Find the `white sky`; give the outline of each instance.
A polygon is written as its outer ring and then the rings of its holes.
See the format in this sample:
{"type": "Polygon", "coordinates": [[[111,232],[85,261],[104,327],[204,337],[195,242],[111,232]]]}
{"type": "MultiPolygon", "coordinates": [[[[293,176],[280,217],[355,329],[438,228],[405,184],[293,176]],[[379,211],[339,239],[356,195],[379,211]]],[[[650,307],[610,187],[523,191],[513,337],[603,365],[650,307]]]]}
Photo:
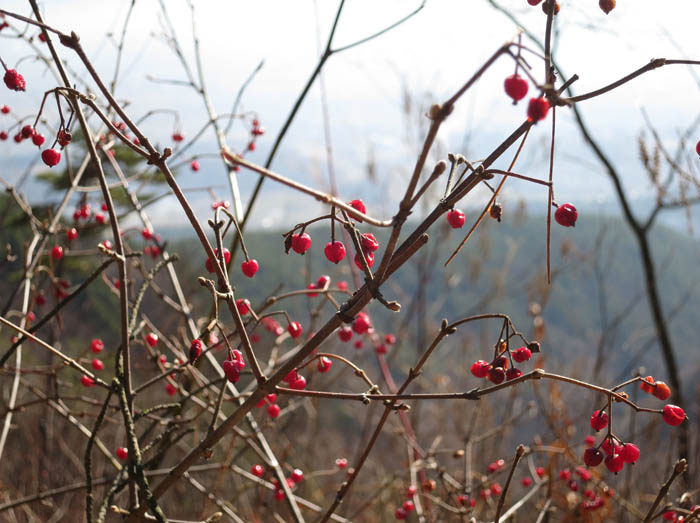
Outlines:
{"type": "MultiPolygon", "coordinates": [[[[402,113],[404,87],[419,101],[445,100],[501,45],[517,33],[513,24],[482,0],[428,0],[424,9],[407,23],[371,42],[330,58],[325,71],[336,165],[342,197],[366,199],[373,213],[383,217],[392,214],[403,178],[415,159],[415,144],[406,138],[415,135],[417,114],[408,125],[402,113]],[[374,152],[380,178],[375,184],[366,182],[365,166],[370,149],[374,152]]],[[[229,111],[238,88],[261,59],[266,63],[245,94],[243,109],[257,111],[267,131],[251,159],[262,163],[277,132],[318,58],[314,0],[194,1],[207,83],[218,112],[229,111]]],[[[560,34],[555,57],[567,74],[579,74],[575,89],[578,94],[604,85],[647,63],[653,57],[700,59],[700,41],[697,37],[700,1],[618,0],[618,7],[606,17],[592,0],[561,0],[560,34]]],[[[698,116],[700,88],[686,66],[670,66],[646,75],[604,96],[581,104],[586,121],[621,168],[631,193],[640,197],[650,194],[648,185],[640,174],[636,141],[644,124],[640,109],[644,107],[671,148],[678,134],[698,116]]],[[[137,118],[153,107],[180,110],[185,136],[191,136],[206,121],[201,99],[188,87],[154,84],[144,78],[148,74],[163,78],[185,79],[181,66],[161,38],[161,18],[156,0],[138,0],[128,31],[118,96],[129,101],[129,113],[137,118]]],[[[444,151],[463,152],[473,160],[484,156],[523,120],[526,104],[512,105],[503,92],[503,79],[513,71],[512,62],[504,58],[463,98],[439,135],[444,151]],[[462,147],[466,136],[471,137],[466,150],[462,147]]],[[[111,80],[115,50],[104,34],[121,30],[129,0],[45,0],[42,4],[47,22],[64,31],[76,30],[99,72],[111,80]]],[[[608,180],[599,171],[571,123],[569,111],[558,112],[558,143],[555,176],[558,199],[585,204],[613,199],[608,180]]],[[[318,82],[303,106],[273,167],[300,181],[325,187],[327,180],[318,82]]],[[[378,30],[416,8],[418,0],[347,0],[335,39],[339,46],[378,30]]],[[[268,182],[265,211],[257,212],[256,223],[269,226],[310,218],[315,211],[313,202],[268,182]]],[[[30,88],[25,94],[2,92],[0,102],[9,104],[20,116],[36,111],[44,90],[55,85],[38,64],[23,60],[21,67],[30,88]]],[[[545,177],[547,166],[542,161],[549,125],[537,126],[519,166],[527,175],[545,177]]],[[[164,0],[191,65],[193,52],[189,11],[184,0],[164,0]]],[[[203,168],[196,176],[183,169],[182,186],[220,185],[219,196],[226,197],[225,183],[218,159],[201,160],[203,168]]],[[[540,8],[528,7],[526,0],[502,0],[533,32],[543,33],[545,18],[540,8]]],[[[174,120],[162,114],[143,126],[158,143],[168,144],[174,120]]],[[[0,37],[0,53],[9,66],[31,53],[26,44],[0,37]]],[[[543,203],[542,188],[514,182],[505,195],[506,202],[523,196],[543,203]]],[[[335,0],[316,0],[324,41],[338,5],[335,0]]],[[[234,150],[246,144],[246,130],[238,125],[228,139],[234,150]]],[[[3,7],[26,15],[29,11],[26,1],[2,0],[3,7]]],[[[206,213],[210,199],[204,192],[191,194],[200,214],[206,213]]],[[[192,152],[217,153],[211,135],[192,152]]],[[[18,155],[15,143],[0,143],[0,156],[18,155]]],[[[164,203],[152,212],[172,220],[172,203],[164,203]]],[[[244,201],[255,176],[241,173],[244,201]]],[[[536,77],[542,78],[542,67],[537,58],[530,58],[536,77]]],[[[67,51],[63,53],[79,71],[79,66],[67,51]]]]}

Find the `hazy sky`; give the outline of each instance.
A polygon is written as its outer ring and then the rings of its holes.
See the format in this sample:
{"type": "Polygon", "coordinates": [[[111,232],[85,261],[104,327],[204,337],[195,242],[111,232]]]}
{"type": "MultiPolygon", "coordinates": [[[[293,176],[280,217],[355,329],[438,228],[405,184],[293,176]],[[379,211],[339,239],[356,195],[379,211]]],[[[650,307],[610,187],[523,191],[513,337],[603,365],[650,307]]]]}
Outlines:
{"type": "MultiPolygon", "coordinates": [[[[429,102],[447,99],[501,44],[518,34],[515,25],[483,0],[427,0],[425,8],[407,23],[373,41],[330,58],[324,71],[328,98],[334,157],[342,198],[364,197],[374,215],[389,217],[415,157],[417,135],[423,110],[429,102]],[[376,164],[377,181],[367,182],[366,165],[371,154],[376,164]],[[406,92],[413,101],[411,117],[405,117],[406,92]]],[[[246,92],[242,109],[257,112],[267,131],[250,159],[263,163],[276,133],[318,59],[316,8],[324,42],[339,3],[333,0],[194,1],[206,82],[218,113],[227,113],[242,82],[262,59],[266,63],[246,92]]],[[[618,7],[606,17],[592,0],[562,0],[555,58],[568,75],[579,74],[574,90],[579,94],[614,81],[656,57],[700,59],[696,22],[700,17],[700,1],[618,0],[618,7]]],[[[637,198],[651,194],[639,167],[637,138],[645,126],[641,111],[644,107],[672,151],[680,134],[699,115],[700,93],[697,81],[686,66],[670,66],[646,75],[606,95],[580,104],[587,122],[620,167],[629,190],[637,198]]],[[[117,96],[129,101],[128,112],[136,118],[155,108],[178,110],[186,138],[194,134],[206,120],[201,99],[190,87],[150,83],[145,76],[184,80],[183,68],[164,40],[159,3],[154,0],[138,0],[128,29],[117,96]]],[[[504,57],[465,95],[439,134],[442,151],[464,152],[473,161],[485,156],[525,118],[526,102],[513,106],[503,91],[503,79],[513,71],[512,61],[504,57]]],[[[114,70],[115,45],[104,35],[121,31],[129,0],[45,0],[42,4],[47,22],[64,31],[76,30],[99,72],[110,80],[114,70]]],[[[555,179],[558,200],[585,204],[615,201],[607,179],[578,136],[567,109],[559,111],[555,179]]],[[[319,84],[315,84],[298,116],[273,167],[289,177],[324,188],[328,187],[319,84]]],[[[342,46],[386,26],[419,6],[416,0],[347,0],[336,34],[336,46],[342,46]]],[[[256,212],[256,222],[269,227],[309,218],[315,213],[314,201],[268,182],[265,207],[256,212]]],[[[56,84],[39,63],[26,59],[18,63],[29,84],[27,93],[1,92],[0,103],[8,103],[19,116],[35,112],[44,91],[56,84]]],[[[522,173],[545,178],[545,155],[550,121],[535,128],[518,168],[522,173]]],[[[195,175],[184,168],[180,182],[186,187],[216,185],[219,197],[228,197],[220,161],[215,157],[201,160],[202,170],[195,175]]],[[[194,68],[190,12],[185,1],[164,0],[187,58],[194,68]]],[[[531,8],[525,0],[501,0],[533,33],[543,34],[545,17],[539,7],[531,8]]],[[[170,145],[174,117],[163,113],[144,123],[144,128],[160,145],[170,145]]],[[[28,46],[0,32],[0,54],[11,67],[32,53],[28,46]]],[[[544,189],[515,181],[505,192],[505,202],[524,197],[545,209],[544,189]]],[[[33,154],[32,147],[0,142],[0,156],[13,159],[33,154]]],[[[244,148],[248,129],[237,124],[229,136],[231,149],[244,148]]],[[[205,214],[211,199],[207,193],[190,193],[199,213],[205,214]]],[[[211,134],[191,150],[199,154],[217,152],[211,134]]],[[[20,0],[3,0],[2,7],[27,15],[28,3],[20,0]]],[[[172,200],[152,209],[154,214],[173,220],[172,200]]],[[[241,172],[240,181],[245,200],[256,175],[241,172]]],[[[542,79],[542,62],[529,55],[535,76],[542,79]]],[[[79,72],[80,66],[65,49],[62,53],[79,72]]],[[[2,175],[11,181],[21,175],[19,171],[2,175]]]]}

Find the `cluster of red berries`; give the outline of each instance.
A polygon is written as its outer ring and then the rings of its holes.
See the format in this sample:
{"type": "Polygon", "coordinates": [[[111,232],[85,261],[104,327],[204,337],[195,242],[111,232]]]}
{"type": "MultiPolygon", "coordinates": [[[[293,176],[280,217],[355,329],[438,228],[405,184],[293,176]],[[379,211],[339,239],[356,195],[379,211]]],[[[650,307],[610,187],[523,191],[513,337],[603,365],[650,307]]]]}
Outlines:
{"type": "MultiPolygon", "coordinates": [[[[635,444],[622,441],[609,430],[608,433],[598,446],[595,446],[595,439],[590,436],[585,439],[588,447],[584,452],[583,460],[588,467],[595,467],[604,462],[608,470],[616,474],[621,471],[626,463],[635,463],[640,455],[640,450],[635,444]]],[[[642,390],[664,401],[670,397],[670,388],[663,382],[654,382],[652,375],[642,379],[640,385],[642,390]]],[[[685,412],[678,406],[667,404],[663,410],[663,417],[665,422],[673,427],[679,425],[685,420],[685,412]]],[[[609,414],[602,409],[594,411],[589,421],[592,428],[597,431],[607,427],[609,423],[609,414]]]]}
{"type": "MultiPolygon", "coordinates": [[[[288,478],[285,479],[287,485],[289,489],[294,489],[296,485],[302,482],[304,478],[303,471],[299,469],[294,469],[288,478]]],[[[284,490],[281,488],[277,479],[273,479],[272,482],[275,488],[274,498],[279,501],[283,500],[285,496],[284,490]]]]}
{"type": "Polygon", "coordinates": [[[162,244],[162,239],[160,235],[154,234],[153,230],[147,227],[142,229],[141,234],[146,242],[152,242],[154,245],[148,244],[144,247],[144,254],[149,255],[154,259],[158,258],[162,254],[161,242],[162,244]]]}
{"type": "Polygon", "coordinates": [[[509,360],[519,363],[527,361],[531,358],[533,352],[539,352],[539,342],[532,342],[526,347],[524,346],[511,351],[504,340],[498,343],[499,354],[489,363],[483,360],[478,360],[472,364],[470,371],[476,378],[486,378],[494,384],[501,384],[504,380],[509,381],[517,378],[522,375],[522,371],[513,366],[509,368],[509,360]]]}
{"type": "Polygon", "coordinates": [[[256,147],[256,139],[261,136],[265,133],[265,128],[260,126],[258,119],[253,119],[251,123],[252,125],[250,133],[251,134],[251,138],[248,144],[247,149],[249,151],[254,151],[256,147]]]}
{"type": "Polygon", "coordinates": [[[417,488],[411,484],[404,492],[406,499],[395,511],[394,515],[397,520],[405,520],[411,512],[415,510],[415,505],[411,498],[415,496],[417,492],[417,488]]]}
{"type": "MultiPolygon", "coordinates": [[[[329,288],[331,282],[331,278],[327,275],[321,275],[318,279],[316,283],[309,283],[306,289],[313,290],[319,290],[323,291],[329,288]]],[[[308,292],[307,295],[310,299],[318,296],[318,293],[312,292],[308,292]]]]}

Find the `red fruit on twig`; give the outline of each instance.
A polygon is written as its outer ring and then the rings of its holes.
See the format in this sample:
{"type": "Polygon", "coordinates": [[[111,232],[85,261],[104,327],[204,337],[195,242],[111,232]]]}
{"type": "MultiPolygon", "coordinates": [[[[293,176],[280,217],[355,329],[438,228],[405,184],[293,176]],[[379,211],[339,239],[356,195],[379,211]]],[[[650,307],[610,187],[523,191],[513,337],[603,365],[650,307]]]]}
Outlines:
{"type": "Polygon", "coordinates": [[[259,268],[258,262],[254,259],[250,259],[241,263],[241,269],[244,275],[250,278],[254,277],[257,272],[259,268]]]}
{"type": "Polygon", "coordinates": [[[45,149],[41,154],[42,161],[48,166],[52,167],[56,165],[60,162],[61,158],[61,152],[54,149],[45,149]]]}
{"type": "Polygon", "coordinates": [[[302,234],[293,234],[292,239],[292,249],[296,252],[303,255],[307,251],[310,249],[312,241],[310,236],[307,232],[302,234]]]}
{"type": "Polygon", "coordinates": [[[336,264],[344,259],[346,254],[346,250],[343,243],[339,241],[333,242],[328,242],[324,249],[324,253],[327,259],[332,262],[336,264]]]}
{"type": "Polygon", "coordinates": [[[531,98],[528,107],[527,115],[530,122],[537,123],[545,118],[550,108],[549,102],[543,97],[537,98],[531,98]]]}
{"type": "Polygon", "coordinates": [[[529,89],[529,85],[527,81],[518,74],[514,74],[506,78],[504,85],[505,91],[508,96],[513,99],[514,104],[525,97],[529,89]]]}
{"type": "Polygon", "coordinates": [[[447,220],[451,227],[457,229],[462,227],[465,223],[465,214],[461,211],[457,209],[451,209],[447,214],[447,220]]]}
{"type": "Polygon", "coordinates": [[[22,75],[13,69],[7,69],[4,76],[4,81],[7,87],[12,90],[19,91],[25,91],[26,87],[26,83],[22,75]]]}
{"type": "Polygon", "coordinates": [[[567,227],[571,227],[575,226],[575,222],[577,221],[578,215],[576,208],[570,203],[566,203],[559,206],[554,214],[555,221],[561,225],[567,227]]]}
{"type": "Polygon", "coordinates": [[[672,426],[677,426],[681,424],[685,419],[685,414],[684,410],[680,407],[671,404],[667,404],[663,410],[663,415],[664,421],[668,424],[672,426]]]}

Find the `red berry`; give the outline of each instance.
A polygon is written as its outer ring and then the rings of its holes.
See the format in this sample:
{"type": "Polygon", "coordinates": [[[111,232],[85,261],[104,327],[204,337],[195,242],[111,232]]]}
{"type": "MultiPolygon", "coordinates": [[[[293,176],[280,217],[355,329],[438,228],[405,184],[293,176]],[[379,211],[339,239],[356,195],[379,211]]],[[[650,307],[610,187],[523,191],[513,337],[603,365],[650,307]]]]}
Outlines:
{"type": "Polygon", "coordinates": [[[42,161],[48,166],[52,167],[56,165],[60,162],[61,157],[61,153],[54,149],[45,149],[41,154],[42,161]]]}
{"type": "Polygon", "coordinates": [[[39,40],[44,43],[48,40],[47,39],[46,35],[42,32],[38,35],[39,40]]]}
{"type": "Polygon", "coordinates": [[[345,326],[338,329],[338,336],[341,341],[345,342],[349,341],[352,337],[353,333],[352,329],[346,326],[345,326]]]}
{"type": "Polygon", "coordinates": [[[396,338],[394,334],[388,333],[390,334],[386,334],[384,340],[387,345],[392,345],[396,343],[396,338]]]}
{"type": "Polygon", "coordinates": [[[457,498],[457,502],[462,506],[467,507],[474,507],[476,503],[476,500],[471,499],[467,496],[463,494],[459,494],[457,498]]]}
{"type": "Polygon", "coordinates": [[[178,142],[182,142],[184,139],[184,135],[181,133],[177,132],[172,135],[172,137],[173,141],[178,142]]]}
{"type": "Polygon", "coordinates": [[[700,141],[698,141],[696,145],[696,151],[699,156],[700,154],[700,141]]]}
{"type": "Polygon", "coordinates": [[[665,511],[663,514],[663,518],[665,521],[669,521],[673,522],[677,520],[677,516],[675,512],[673,511],[665,511]]]}
{"type": "Polygon", "coordinates": [[[470,371],[475,377],[480,378],[484,378],[488,375],[491,365],[487,362],[483,360],[479,360],[471,365],[470,371]]]}
{"type": "Polygon", "coordinates": [[[297,484],[303,481],[303,471],[299,469],[294,469],[290,476],[290,478],[296,484],[297,484]]]}
{"type": "Polygon", "coordinates": [[[506,78],[504,85],[506,94],[513,99],[514,103],[524,98],[527,94],[529,87],[528,82],[518,74],[514,74],[506,78]]]}
{"type": "Polygon", "coordinates": [[[569,481],[568,485],[570,489],[571,490],[575,492],[578,491],[578,483],[574,480],[570,480],[572,481],[569,481]]]}
{"type": "Polygon", "coordinates": [[[255,143],[256,142],[252,141],[248,143],[247,149],[250,151],[254,151],[256,147],[255,143]]]}
{"type": "Polygon", "coordinates": [[[337,458],[335,461],[336,466],[341,470],[347,468],[348,463],[346,458],[337,458]]]}
{"type": "Polygon", "coordinates": [[[95,383],[95,381],[91,378],[89,376],[83,375],[81,378],[81,382],[84,387],[92,387],[95,383]]]}
{"type": "MultiPolygon", "coordinates": [[[[363,214],[366,214],[366,208],[362,200],[358,199],[348,202],[348,205],[355,209],[363,214]]],[[[352,218],[361,223],[363,219],[352,218]]]]}
{"type": "Polygon", "coordinates": [[[542,0],[527,0],[529,5],[534,6],[538,5],[542,0]]]}
{"type": "Polygon", "coordinates": [[[296,252],[303,255],[311,246],[312,241],[310,235],[306,233],[300,234],[294,234],[292,237],[292,249],[296,252]]]}
{"type": "MultiPolygon", "coordinates": [[[[110,240],[105,240],[99,245],[102,245],[105,249],[112,250],[113,250],[113,246],[110,240]]],[[[117,286],[118,288],[118,285],[117,286]]]]}
{"type": "Polygon", "coordinates": [[[151,347],[155,347],[158,343],[159,338],[157,334],[153,333],[148,333],[145,338],[146,343],[151,347]]]}
{"type": "Polygon", "coordinates": [[[26,83],[23,77],[16,70],[12,69],[7,69],[4,76],[4,81],[7,87],[12,90],[19,91],[25,91],[26,87],[26,83]]]}
{"type": "Polygon", "coordinates": [[[639,448],[635,445],[631,443],[627,443],[622,446],[620,453],[621,457],[625,463],[635,463],[640,456],[640,452],[639,448]]]}
{"type": "Polygon", "coordinates": [[[348,286],[347,282],[343,281],[339,281],[337,284],[337,288],[342,291],[347,291],[348,287],[348,286]]]}
{"type": "Polygon", "coordinates": [[[354,343],[354,348],[358,350],[362,349],[364,344],[362,340],[356,340],[354,343]]]}
{"type": "MultiPolygon", "coordinates": [[[[310,283],[307,285],[307,289],[312,290],[317,288],[315,284],[314,283],[310,283]]],[[[309,298],[313,298],[318,296],[318,293],[316,293],[308,292],[307,295],[309,298]]]]}
{"type": "Polygon", "coordinates": [[[584,462],[587,466],[592,467],[598,466],[603,460],[603,453],[599,450],[593,447],[590,447],[585,450],[584,455],[584,462]]]}
{"type": "Polygon", "coordinates": [[[589,470],[582,466],[577,466],[575,469],[575,473],[585,482],[589,481],[591,477],[591,474],[589,470]]]}
{"type": "Polygon", "coordinates": [[[549,111],[550,105],[546,98],[541,97],[539,98],[531,98],[528,107],[527,115],[530,122],[536,123],[544,119],[549,111]]]}
{"type": "Polygon", "coordinates": [[[387,348],[383,343],[375,348],[376,353],[379,354],[386,354],[387,352],[387,348]]]}
{"type": "Polygon", "coordinates": [[[276,404],[273,404],[268,406],[267,411],[268,415],[272,418],[274,418],[278,417],[281,411],[281,410],[280,406],[276,404]]]}
{"type": "Polygon", "coordinates": [[[653,395],[663,401],[667,400],[670,396],[671,392],[669,386],[665,382],[661,381],[657,381],[653,391],[653,395]]]}
{"type": "Polygon", "coordinates": [[[51,251],[51,255],[53,259],[58,260],[59,260],[63,257],[64,253],[64,251],[62,247],[58,245],[54,245],[51,251]]]}
{"type": "Polygon", "coordinates": [[[616,474],[622,470],[624,466],[624,461],[620,455],[616,453],[607,456],[604,461],[606,466],[610,472],[612,472],[616,474]]]}
{"type": "Polygon", "coordinates": [[[534,470],[536,470],[536,474],[541,478],[545,476],[546,472],[544,468],[545,467],[538,467],[534,470]]]}
{"type": "Polygon", "coordinates": [[[521,485],[524,487],[529,487],[532,483],[532,478],[528,477],[523,477],[521,480],[521,485]]]}
{"type": "Polygon", "coordinates": [[[254,259],[244,261],[241,265],[241,269],[244,275],[250,278],[254,277],[257,272],[259,268],[258,262],[254,259]]]}
{"type": "Polygon", "coordinates": [[[330,369],[332,365],[332,360],[329,358],[324,356],[319,359],[317,363],[317,369],[322,373],[327,373],[330,369]]]}
{"type": "Polygon", "coordinates": [[[559,478],[566,481],[570,479],[571,475],[571,473],[570,469],[566,468],[564,469],[562,469],[559,473],[559,478]]]}
{"type": "Polygon", "coordinates": [[[316,287],[320,289],[325,289],[330,285],[331,279],[328,275],[321,275],[318,279],[316,283],[316,287]]]}
{"type": "Polygon", "coordinates": [[[115,453],[118,459],[125,461],[128,457],[128,449],[124,447],[121,447],[117,448],[115,453]]]}
{"type": "Polygon", "coordinates": [[[526,347],[520,347],[512,352],[512,357],[516,362],[521,363],[530,359],[532,354],[532,352],[526,347]]]}
{"type": "Polygon", "coordinates": [[[8,135],[6,131],[0,131],[0,140],[5,141],[8,137],[8,135]]]}
{"type": "Polygon", "coordinates": [[[402,505],[402,509],[407,513],[413,511],[415,508],[414,503],[410,500],[406,500],[402,505]]]}
{"type": "Polygon", "coordinates": [[[596,431],[600,430],[608,425],[608,416],[606,412],[600,410],[596,410],[593,414],[590,419],[590,424],[592,428],[596,431]]]}
{"type": "Polygon", "coordinates": [[[154,234],[152,229],[145,227],[147,228],[142,229],[141,233],[142,237],[146,240],[148,240],[152,239],[154,234]]]}
{"type": "Polygon", "coordinates": [[[399,507],[400,508],[397,508],[394,514],[396,519],[399,520],[405,520],[407,516],[407,514],[403,508],[399,507]]]}
{"type": "Polygon", "coordinates": [[[501,459],[498,460],[489,464],[487,469],[489,473],[492,473],[497,471],[501,469],[505,466],[505,460],[501,459]]]}
{"type": "Polygon", "coordinates": [[[379,248],[379,244],[374,235],[370,233],[366,233],[362,235],[361,240],[362,249],[365,251],[374,252],[379,248]]]}
{"type": "Polygon", "coordinates": [[[654,383],[654,378],[651,376],[647,376],[647,377],[643,379],[640,383],[640,387],[642,391],[647,392],[645,393],[653,394],[654,388],[653,386],[655,382],[654,383]]]}
{"type": "Polygon", "coordinates": [[[45,139],[44,135],[39,133],[36,133],[32,135],[32,140],[33,144],[37,146],[41,146],[44,143],[45,139]]]}
{"type": "Polygon", "coordinates": [[[10,111],[10,107],[6,105],[2,105],[0,108],[0,112],[3,114],[8,114],[10,111]]]}
{"type": "Polygon", "coordinates": [[[587,435],[584,441],[587,447],[592,447],[595,443],[595,437],[591,435],[587,435]]]}
{"type": "Polygon", "coordinates": [[[95,214],[95,218],[96,222],[100,224],[104,224],[106,220],[105,217],[105,215],[101,212],[96,212],[95,214]]]}
{"type": "Polygon", "coordinates": [[[189,362],[192,364],[200,357],[203,349],[203,345],[202,341],[198,339],[194,339],[191,344],[189,351],[189,362]]]}
{"type": "Polygon", "coordinates": [[[346,251],[343,243],[339,241],[334,242],[328,242],[325,247],[324,250],[325,255],[328,260],[336,264],[345,259],[346,251]]]}
{"type": "Polygon", "coordinates": [[[302,328],[299,322],[292,322],[288,325],[287,330],[291,337],[295,339],[300,337],[302,333],[302,328]]]}
{"type": "MultiPolygon", "coordinates": [[[[207,259],[205,263],[206,270],[211,273],[215,272],[214,262],[211,261],[211,259],[207,259]]],[[[224,255],[224,260],[227,265],[230,261],[231,255],[230,251],[225,247],[223,251],[224,255]]],[[[218,249],[215,248],[214,251],[217,260],[216,263],[218,263],[218,249]]]]}
{"type": "Polygon", "coordinates": [[[369,316],[363,312],[359,312],[353,323],[352,328],[356,334],[363,334],[367,332],[371,327],[371,322],[369,316]]]}
{"type": "Polygon", "coordinates": [[[177,389],[172,383],[168,382],[167,382],[165,386],[166,393],[171,396],[173,396],[177,393],[177,389]]]}
{"type": "Polygon", "coordinates": [[[250,307],[251,305],[248,299],[239,299],[237,300],[236,301],[236,306],[240,315],[247,315],[250,311],[250,307]]]}
{"type": "Polygon", "coordinates": [[[228,381],[235,384],[239,380],[241,371],[245,364],[241,359],[233,360],[226,359],[222,364],[223,369],[228,381]]]}
{"type": "Polygon", "coordinates": [[[415,496],[417,492],[417,487],[413,485],[410,485],[406,490],[406,497],[410,497],[408,498],[415,496]]]}
{"type": "Polygon", "coordinates": [[[89,218],[92,212],[91,205],[88,203],[81,205],[80,210],[80,217],[85,219],[89,218]]]}
{"type": "Polygon", "coordinates": [[[663,410],[663,415],[664,421],[668,424],[672,426],[678,426],[684,421],[685,417],[685,413],[683,409],[675,405],[667,404],[663,410]]]}
{"type": "Polygon", "coordinates": [[[461,211],[457,209],[451,209],[447,214],[447,220],[451,227],[457,229],[461,228],[465,223],[466,219],[465,218],[465,214],[461,211]]]}
{"type": "Polygon", "coordinates": [[[193,160],[190,165],[192,171],[194,172],[198,172],[200,169],[200,165],[198,161],[197,160],[193,160]]]}
{"type": "Polygon", "coordinates": [[[43,293],[43,291],[40,292],[40,293],[35,296],[35,303],[39,306],[43,306],[46,302],[46,298],[43,293]]]}
{"type": "Polygon", "coordinates": [[[519,377],[523,374],[519,369],[515,368],[511,368],[506,371],[506,381],[510,381],[519,377]]]}
{"type": "Polygon", "coordinates": [[[607,14],[615,8],[616,4],[616,0],[599,0],[599,6],[604,13],[607,14]]]}
{"type": "Polygon", "coordinates": [[[505,370],[501,367],[492,367],[488,372],[487,376],[488,380],[497,385],[503,382],[505,378],[505,370]]]}
{"type": "Polygon", "coordinates": [[[92,340],[91,345],[91,350],[93,353],[97,353],[101,352],[104,348],[104,345],[101,339],[96,338],[92,340]]]}
{"type": "Polygon", "coordinates": [[[99,371],[103,369],[104,367],[104,363],[100,360],[96,358],[94,358],[91,363],[93,369],[99,371]]]}
{"type": "Polygon", "coordinates": [[[252,466],[250,470],[251,474],[252,474],[257,477],[263,477],[265,470],[261,465],[257,464],[252,466]]]}
{"type": "Polygon", "coordinates": [[[296,379],[289,383],[289,387],[292,389],[297,390],[303,390],[306,388],[306,384],[307,384],[306,380],[303,376],[299,375],[297,375],[296,379]]]}
{"type": "Polygon", "coordinates": [[[71,228],[66,231],[66,238],[69,242],[74,240],[78,237],[78,232],[76,228],[71,228]]]}
{"type": "MultiPolygon", "coordinates": [[[[374,263],[374,254],[371,252],[364,252],[364,257],[367,263],[368,268],[372,267],[374,263]]],[[[361,259],[358,253],[356,253],[354,258],[354,262],[360,270],[364,270],[363,264],[361,259]]]]}
{"type": "MultiPolygon", "coordinates": [[[[59,145],[62,147],[66,147],[71,142],[72,138],[72,136],[70,132],[66,130],[62,129],[58,132],[58,133],[57,137],[59,145]]],[[[105,210],[107,209],[102,209],[105,210]]]]}
{"type": "Polygon", "coordinates": [[[576,208],[572,204],[566,203],[559,206],[555,212],[554,217],[558,224],[566,227],[570,227],[575,226],[575,222],[577,221],[578,215],[576,208]]]}

